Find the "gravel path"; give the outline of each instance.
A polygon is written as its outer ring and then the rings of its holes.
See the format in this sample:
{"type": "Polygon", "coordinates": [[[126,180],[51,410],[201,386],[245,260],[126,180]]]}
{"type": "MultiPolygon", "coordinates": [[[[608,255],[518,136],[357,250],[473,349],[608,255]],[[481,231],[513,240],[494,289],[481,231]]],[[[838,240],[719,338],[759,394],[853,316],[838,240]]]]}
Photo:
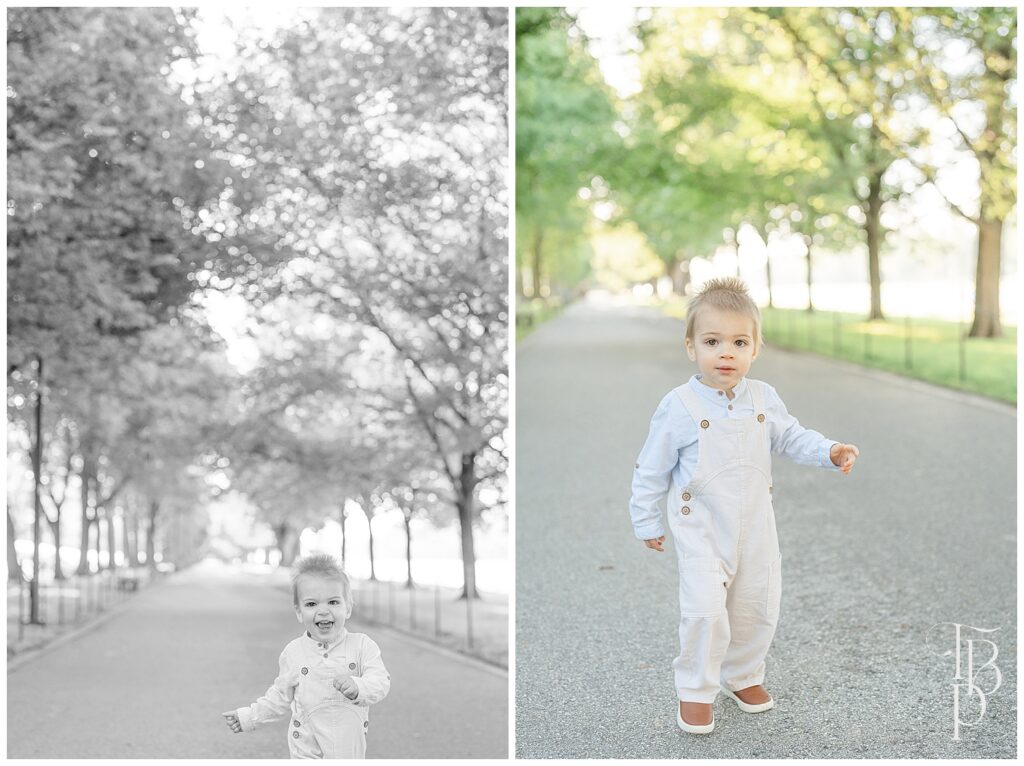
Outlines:
{"type": "MultiPolygon", "coordinates": [[[[286,720],[251,733],[234,736],[223,723],[220,713],[255,701],[273,681],[281,648],[301,631],[278,577],[243,573],[207,561],[152,587],[94,628],[19,665],[8,673],[8,758],[287,758],[286,720]]],[[[367,755],[372,758],[506,757],[508,750],[508,677],[504,672],[386,629],[362,626],[354,619],[348,627],[371,635],[379,645],[394,682],[389,696],[372,710],[367,755]]]]}
{"type": "MultiPolygon", "coordinates": [[[[776,708],[760,716],[743,714],[721,694],[716,705],[717,728],[709,738],[686,735],[676,728],[671,662],[676,653],[677,579],[674,549],[660,556],[633,538],[627,510],[632,467],[659,399],[695,371],[683,352],[683,324],[650,310],[594,300],[573,306],[522,342],[517,355],[517,452],[516,749],[518,757],[873,757],[1016,757],[1016,409],[828,360],[765,348],[750,374],[773,384],[802,424],[861,447],[861,458],[850,477],[812,469],[775,458],[774,501],[784,562],[782,614],[769,659],[767,685],[776,698],[776,708]],[[962,638],[990,638],[998,645],[1002,687],[988,698],[986,716],[953,741],[953,662],[953,629],[932,626],[954,622],[998,631],[985,636],[965,631],[962,638]]],[[[968,705],[964,688],[961,719],[978,718],[977,697],[968,705]]],[[[992,654],[986,646],[975,645],[977,666],[992,654]]],[[[995,679],[988,671],[977,682],[989,690],[995,679]]]]}

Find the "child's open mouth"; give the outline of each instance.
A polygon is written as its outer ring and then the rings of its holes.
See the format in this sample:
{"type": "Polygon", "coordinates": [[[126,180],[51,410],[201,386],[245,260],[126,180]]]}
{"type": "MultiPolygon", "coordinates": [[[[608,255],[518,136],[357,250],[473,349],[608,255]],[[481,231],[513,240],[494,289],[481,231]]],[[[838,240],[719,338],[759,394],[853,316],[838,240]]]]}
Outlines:
{"type": "Polygon", "coordinates": [[[333,621],[319,621],[315,623],[318,629],[323,630],[330,630],[334,625],[333,621]]]}

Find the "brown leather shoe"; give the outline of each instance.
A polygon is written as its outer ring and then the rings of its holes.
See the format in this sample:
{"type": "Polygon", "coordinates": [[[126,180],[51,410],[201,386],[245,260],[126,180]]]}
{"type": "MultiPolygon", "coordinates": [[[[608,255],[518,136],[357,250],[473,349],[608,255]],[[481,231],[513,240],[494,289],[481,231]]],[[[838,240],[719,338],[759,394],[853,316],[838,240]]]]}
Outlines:
{"type": "Polygon", "coordinates": [[[710,733],[714,727],[714,712],[712,703],[703,703],[680,701],[677,716],[677,723],[682,730],[691,733],[703,734],[710,733]]]}
{"type": "Polygon", "coordinates": [[[761,684],[734,691],[723,686],[723,691],[734,700],[742,711],[749,713],[763,712],[773,707],[774,700],[761,684]]]}

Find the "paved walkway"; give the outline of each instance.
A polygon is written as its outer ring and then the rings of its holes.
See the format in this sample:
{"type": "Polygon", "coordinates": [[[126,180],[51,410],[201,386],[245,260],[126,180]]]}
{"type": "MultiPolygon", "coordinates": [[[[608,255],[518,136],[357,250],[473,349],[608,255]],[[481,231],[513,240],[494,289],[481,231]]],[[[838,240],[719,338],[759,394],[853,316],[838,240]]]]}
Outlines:
{"type": "MultiPolygon", "coordinates": [[[[721,694],[715,710],[719,726],[709,738],[685,735],[676,728],[671,662],[676,653],[677,577],[674,549],[659,556],[633,537],[627,509],[633,465],[660,397],[695,371],[683,352],[683,324],[648,310],[593,302],[574,306],[526,339],[517,353],[517,508],[516,748],[518,757],[791,757],[1014,757],[1016,753],[1016,634],[1015,410],[810,356],[767,348],[753,366],[751,376],[772,382],[802,424],[861,447],[861,458],[850,477],[774,460],[774,502],[784,563],[782,614],[768,664],[768,684],[778,703],[764,715],[745,715],[721,694]],[[984,637],[998,644],[1003,687],[990,697],[984,719],[953,742],[952,658],[932,653],[952,649],[953,629],[929,631],[935,624],[951,622],[1000,630],[984,637]]],[[[960,713],[965,722],[978,718],[977,698],[960,713]]],[[[977,680],[987,690],[995,681],[986,673],[977,680]]],[[[991,654],[979,644],[976,666],[991,654]]]]}
{"type": "MultiPolygon", "coordinates": [[[[276,579],[205,562],[152,587],[93,629],[20,665],[8,674],[8,758],[288,758],[285,721],[248,734],[232,735],[219,714],[256,700],[273,681],[281,648],[302,631],[276,579]]],[[[508,751],[508,678],[502,671],[389,630],[365,628],[351,620],[350,629],[371,634],[379,645],[394,682],[389,696],[372,710],[368,758],[505,758],[508,751]]]]}

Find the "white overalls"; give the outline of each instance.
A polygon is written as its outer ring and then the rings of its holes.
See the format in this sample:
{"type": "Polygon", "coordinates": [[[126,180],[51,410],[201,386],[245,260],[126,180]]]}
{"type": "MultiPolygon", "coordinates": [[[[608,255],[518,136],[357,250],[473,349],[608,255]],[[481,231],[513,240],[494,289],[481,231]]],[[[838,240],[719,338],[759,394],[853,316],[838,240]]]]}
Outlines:
{"type": "Polygon", "coordinates": [[[289,721],[287,737],[291,758],[365,758],[369,706],[381,701],[390,690],[390,676],[382,661],[379,647],[366,634],[347,632],[333,645],[319,642],[307,633],[286,645],[279,659],[279,674],[265,694],[253,704],[235,711],[243,731],[249,731],[287,716],[289,721]],[[351,675],[360,691],[355,701],[350,700],[334,687],[333,680],[343,675],[351,675]]]}
{"type": "Polygon", "coordinates": [[[681,701],[712,703],[722,684],[735,691],[764,682],[765,659],[775,632],[779,613],[781,562],[771,497],[771,453],[763,383],[748,380],[755,416],[711,421],[699,397],[685,384],[675,390],[698,427],[698,463],[687,487],[673,486],[668,500],[669,524],[677,550],[680,581],[680,654],[673,663],[677,693],[681,701]]]}
{"type": "Polygon", "coordinates": [[[333,686],[333,681],[340,672],[358,676],[364,675],[360,657],[361,634],[348,633],[341,647],[330,653],[330,657],[318,657],[300,668],[294,693],[294,700],[288,740],[291,758],[338,758],[361,759],[365,757],[369,707],[352,702],[333,686]]]}

